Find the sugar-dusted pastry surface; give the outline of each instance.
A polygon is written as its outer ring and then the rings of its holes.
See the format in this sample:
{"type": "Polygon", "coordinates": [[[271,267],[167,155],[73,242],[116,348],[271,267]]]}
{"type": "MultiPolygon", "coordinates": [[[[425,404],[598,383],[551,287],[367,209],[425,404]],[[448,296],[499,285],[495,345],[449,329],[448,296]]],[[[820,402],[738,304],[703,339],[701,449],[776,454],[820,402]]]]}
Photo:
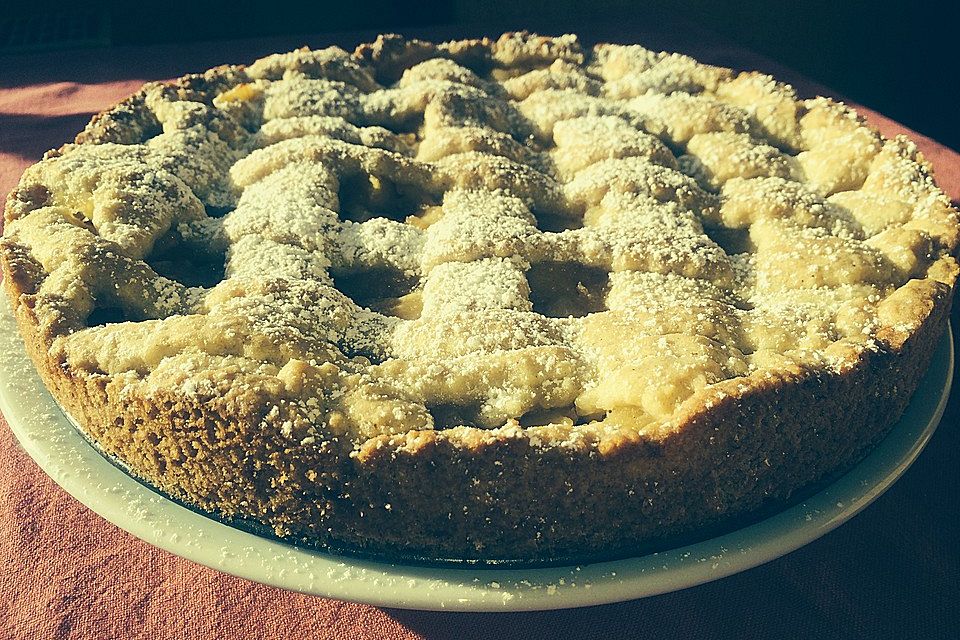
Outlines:
{"type": "Polygon", "coordinates": [[[956,243],[954,215],[906,140],[884,140],[841,105],[822,99],[803,101],[769,77],[702,65],[684,56],[613,44],[584,49],[571,37],[551,41],[512,35],[490,44],[481,68],[455,46],[438,46],[394,78],[336,48],[271,56],[225,76],[216,91],[190,97],[155,84],[143,94],[150,129],[131,140],[108,134],[69,148],[29,170],[7,211],[9,241],[27,243],[47,274],[36,303],[45,324],[59,328],[51,345],[74,368],[128,376],[134,385],[177,385],[198,393],[218,371],[278,379],[278,400],[302,405],[289,437],[312,437],[324,430],[360,437],[465,424],[490,428],[528,417],[572,423],[608,420],[638,428],[670,420],[679,404],[708,385],[786,362],[830,367],[837,342],[869,348],[876,339],[878,307],[910,278],[923,277],[956,243]],[[97,322],[102,310],[114,310],[117,322],[97,322]]]}

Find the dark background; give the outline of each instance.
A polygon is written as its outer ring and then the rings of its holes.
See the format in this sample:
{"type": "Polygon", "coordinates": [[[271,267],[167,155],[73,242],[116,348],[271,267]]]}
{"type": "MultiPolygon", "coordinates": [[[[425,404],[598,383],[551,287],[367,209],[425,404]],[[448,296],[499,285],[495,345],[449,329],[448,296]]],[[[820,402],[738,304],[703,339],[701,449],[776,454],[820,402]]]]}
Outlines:
{"type": "Polygon", "coordinates": [[[260,36],[362,30],[398,30],[435,25],[480,29],[532,29],[544,32],[581,31],[593,25],[672,20],[697,25],[782,63],[953,148],[960,150],[960,127],[957,123],[960,76],[956,67],[956,37],[960,33],[951,2],[880,2],[829,0],[798,2],[751,0],[655,0],[644,2],[613,0],[578,2],[571,0],[463,0],[439,1],[341,0],[334,2],[163,1],[73,0],[36,0],[6,4],[0,14],[0,53],[55,48],[124,44],[210,41],[260,36]]]}

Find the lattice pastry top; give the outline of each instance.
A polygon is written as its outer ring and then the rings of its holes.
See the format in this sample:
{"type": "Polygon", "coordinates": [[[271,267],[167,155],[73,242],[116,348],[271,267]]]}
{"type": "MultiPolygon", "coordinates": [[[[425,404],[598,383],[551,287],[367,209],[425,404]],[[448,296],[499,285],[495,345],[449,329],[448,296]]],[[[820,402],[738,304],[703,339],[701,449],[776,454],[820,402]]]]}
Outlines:
{"type": "Polygon", "coordinates": [[[387,36],[350,54],[336,47],[268,56],[247,67],[223,67],[166,84],[154,84],[94,120],[78,138],[28,170],[7,203],[3,253],[36,281],[24,288],[51,356],[70,370],[100,377],[138,397],[169,389],[200,402],[246,387],[270,399],[263,424],[298,447],[335,443],[359,456],[381,436],[457,428],[465,439],[490,429],[522,430],[538,446],[584,446],[675,429],[685,403],[703,403],[719,382],[765,372],[843,369],[865,350],[896,348],[914,328],[911,308],[951,285],[956,274],[957,215],[906,138],[885,139],[842,104],[821,98],[800,101],[790,87],[758,73],[739,73],[637,46],[582,46],[575,38],[509,34],[498,39],[436,44],[387,36]]]}

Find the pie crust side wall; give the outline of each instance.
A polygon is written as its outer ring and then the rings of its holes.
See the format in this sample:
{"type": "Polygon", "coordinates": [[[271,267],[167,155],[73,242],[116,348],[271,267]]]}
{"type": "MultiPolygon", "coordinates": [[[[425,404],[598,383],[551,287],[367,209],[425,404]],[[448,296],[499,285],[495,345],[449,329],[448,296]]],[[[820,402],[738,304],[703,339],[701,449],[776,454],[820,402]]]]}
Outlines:
{"type": "Polygon", "coordinates": [[[291,447],[276,425],[263,424],[270,403],[266,391],[246,390],[196,404],[178,396],[132,397],[106,376],[74,371],[52,357],[29,303],[34,283],[26,255],[16,261],[3,254],[5,280],[28,351],[49,390],[107,452],[122,459],[139,476],[177,498],[219,515],[254,517],[272,525],[278,535],[336,546],[444,558],[508,559],[589,556],[693,531],[787,499],[798,490],[850,468],[884,437],[903,412],[931,358],[949,315],[951,288],[941,284],[927,306],[915,309],[918,326],[896,349],[867,352],[839,373],[785,373],[781,378],[759,377],[728,381],[720,401],[688,409],[677,430],[659,439],[618,435],[590,446],[538,448],[523,429],[511,432],[464,429],[419,432],[374,438],[353,457],[346,448],[291,447]]]}

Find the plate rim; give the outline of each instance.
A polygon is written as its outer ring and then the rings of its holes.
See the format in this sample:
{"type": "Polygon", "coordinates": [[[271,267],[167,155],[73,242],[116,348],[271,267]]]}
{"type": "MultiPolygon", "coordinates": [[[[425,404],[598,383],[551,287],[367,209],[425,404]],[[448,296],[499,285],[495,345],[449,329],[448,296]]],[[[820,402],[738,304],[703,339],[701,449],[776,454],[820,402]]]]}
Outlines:
{"type": "Polygon", "coordinates": [[[678,548],[637,557],[581,565],[519,569],[427,567],[344,557],[257,536],[201,515],[152,491],[108,461],[70,424],[39,377],[25,350],[7,299],[0,310],[0,409],[25,452],[57,485],[104,519],[147,543],[207,567],[267,585],[308,594],[386,607],[421,610],[492,611],[532,611],[599,605],[657,595],[713,581],[767,563],[813,541],[847,521],[883,494],[912,464],[935,432],[946,406],[953,378],[954,344],[950,323],[945,327],[930,364],[904,414],[885,439],[853,469],[810,497],[769,517],[725,534],[678,548]]]}

